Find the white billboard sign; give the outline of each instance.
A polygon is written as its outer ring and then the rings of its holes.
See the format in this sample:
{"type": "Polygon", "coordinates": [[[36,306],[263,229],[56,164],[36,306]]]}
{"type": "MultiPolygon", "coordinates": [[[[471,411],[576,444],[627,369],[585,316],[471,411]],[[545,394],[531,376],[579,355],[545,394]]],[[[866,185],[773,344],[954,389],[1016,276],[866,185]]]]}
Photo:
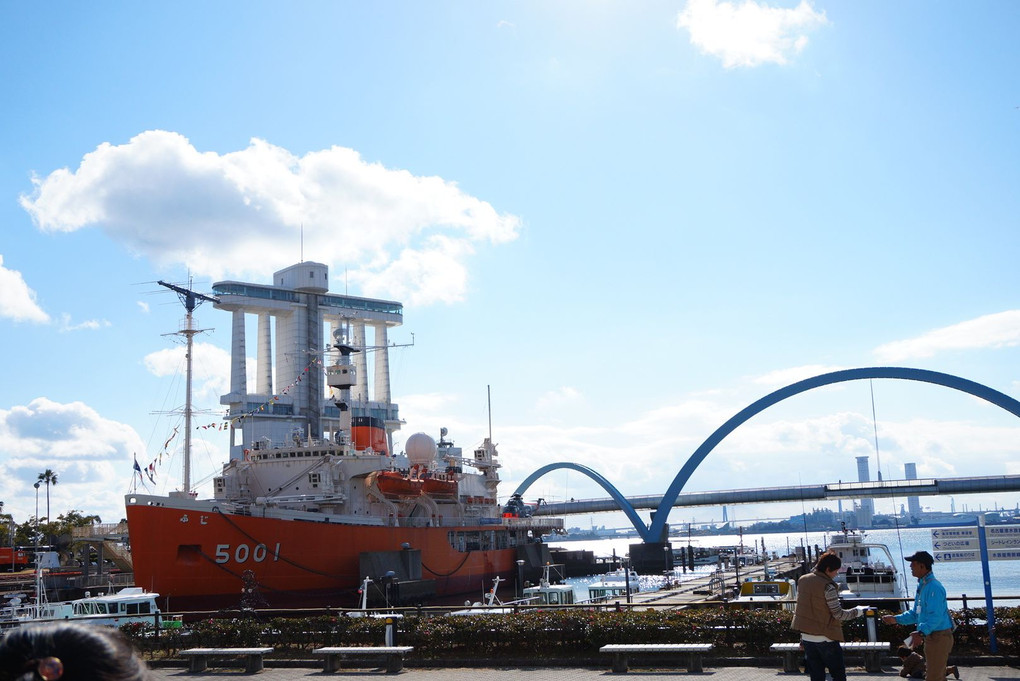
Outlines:
{"type": "MultiPolygon", "coordinates": [[[[981,561],[981,554],[979,550],[972,550],[970,551],[948,551],[936,552],[933,557],[937,563],[961,562],[966,561],[981,561]]],[[[1001,549],[999,550],[988,550],[988,556],[989,560],[1016,560],[1020,559],[1020,549],[1001,549]]]]}
{"type": "MultiPolygon", "coordinates": [[[[978,527],[953,527],[932,529],[932,546],[934,551],[980,550],[978,527]]],[[[986,526],[984,530],[986,545],[989,550],[1020,548],[1020,525],[1002,525],[1000,526],[986,526]]]]}

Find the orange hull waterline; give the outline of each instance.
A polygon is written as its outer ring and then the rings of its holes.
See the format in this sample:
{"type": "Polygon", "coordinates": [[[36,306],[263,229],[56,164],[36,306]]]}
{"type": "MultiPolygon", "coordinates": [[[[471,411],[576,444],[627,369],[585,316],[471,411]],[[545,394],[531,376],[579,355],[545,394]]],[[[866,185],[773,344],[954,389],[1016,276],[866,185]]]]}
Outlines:
{"type": "MultiPolygon", "coordinates": [[[[465,526],[456,529],[466,539],[462,547],[451,546],[448,527],[415,528],[344,525],[226,515],[211,508],[172,508],[148,503],[146,496],[129,497],[128,520],[131,531],[136,585],[161,594],[161,605],[166,611],[209,609],[236,606],[248,569],[270,607],[354,606],[360,580],[359,557],[362,552],[397,551],[405,544],[421,551],[422,578],[435,580],[436,596],[475,593],[495,576],[513,577],[517,547],[468,550],[467,539],[483,533],[502,544],[497,534],[509,544],[510,536],[505,527],[465,526]]],[[[528,542],[526,533],[514,536],[514,544],[528,542]]]]}

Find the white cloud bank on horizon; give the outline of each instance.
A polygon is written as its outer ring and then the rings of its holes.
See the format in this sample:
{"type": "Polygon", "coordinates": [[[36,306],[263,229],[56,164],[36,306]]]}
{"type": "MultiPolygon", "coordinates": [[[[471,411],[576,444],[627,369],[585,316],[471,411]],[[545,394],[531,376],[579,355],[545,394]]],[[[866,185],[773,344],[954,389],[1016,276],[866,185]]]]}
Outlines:
{"type": "Polygon", "coordinates": [[[123,145],[103,144],[83,157],[76,171],[61,168],[33,181],[34,191],[19,201],[42,232],[68,232],[96,226],[134,253],[163,266],[182,265],[214,280],[230,277],[264,278],[299,260],[302,230],[305,259],[327,263],[336,271],[348,265],[347,279],[366,295],[402,300],[418,305],[461,300],[467,287],[466,261],[479,243],[502,244],[517,238],[522,220],[460,190],[456,183],[433,176],[427,177],[365,161],[355,150],[336,146],[299,157],[262,139],[252,139],[247,149],[229,153],[201,152],[179,133],[156,130],[142,132],[123,145]]]}
{"type": "Polygon", "coordinates": [[[824,11],[816,12],[806,0],[793,9],[779,8],[747,0],[741,3],[721,2],[717,0],[688,0],[686,6],[677,14],[676,29],[686,29],[690,35],[690,40],[702,53],[718,57],[725,68],[754,67],[767,63],[785,65],[793,55],[802,52],[808,42],[807,31],[829,24],[824,11]]]}
{"type": "Polygon", "coordinates": [[[891,342],[880,346],[874,350],[875,357],[884,362],[896,362],[911,359],[931,357],[943,351],[1013,347],[1020,345],[1020,310],[1011,310],[983,316],[931,331],[914,338],[891,342]]]}
{"type": "Polygon", "coordinates": [[[50,317],[36,302],[36,293],[27,284],[19,271],[8,269],[3,266],[3,255],[0,253],[0,318],[12,319],[17,322],[28,321],[39,323],[46,323],[50,321],[50,317]]]}
{"type": "MultiPolygon", "coordinates": [[[[95,410],[82,402],[60,403],[40,396],[27,404],[0,411],[0,452],[5,453],[0,463],[0,497],[6,501],[5,510],[22,518],[34,514],[34,484],[39,473],[48,468],[58,473],[58,483],[49,489],[53,517],[73,507],[115,521],[123,515],[123,496],[132,477],[132,453],[143,451],[143,442],[130,426],[101,417],[95,410]]],[[[45,514],[45,496],[42,492],[39,513],[45,514]]]]}

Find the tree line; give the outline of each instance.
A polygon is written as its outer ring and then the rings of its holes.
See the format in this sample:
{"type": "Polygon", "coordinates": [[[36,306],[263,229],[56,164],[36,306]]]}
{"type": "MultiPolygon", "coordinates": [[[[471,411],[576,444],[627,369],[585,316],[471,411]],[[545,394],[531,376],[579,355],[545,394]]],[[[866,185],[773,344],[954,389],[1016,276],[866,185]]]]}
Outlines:
{"type": "Polygon", "coordinates": [[[20,524],[15,521],[12,514],[3,512],[4,502],[0,499],[0,546],[32,547],[38,545],[52,544],[55,538],[70,534],[74,528],[90,526],[101,522],[99,515],[86,515],[81,511],[72,509],[51,519],[50,488],[58,483],[58,474],[49,468],[39,474],[33,486],[38,491],[44,484],[46,489],[46,515],[39,518],[37,505],[36,514],[20,524]]]}

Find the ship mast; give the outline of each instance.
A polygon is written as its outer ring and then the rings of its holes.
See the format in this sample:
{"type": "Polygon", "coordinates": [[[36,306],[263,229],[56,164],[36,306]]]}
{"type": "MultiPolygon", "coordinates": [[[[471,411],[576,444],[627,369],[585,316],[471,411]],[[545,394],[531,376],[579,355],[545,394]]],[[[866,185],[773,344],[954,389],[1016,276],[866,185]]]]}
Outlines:
{"type": "Polygon", "coordinates": [[[350,332],[348,322],[344,320],[343,325],[334,330],[334,346],[340,353],[337,363],[327,368],[327,385],[332,389],[339,390],[339,395],[334,401],[340,413],[340,439],[336,444],[347,444],[351,436],[352,428],[351,397],[350,390],[356,383],[356,375],[355,368],[351,361],[351,354],[361,351],[350,343],[350,332]]]}
{"type": "Polygon", "coordinates": [[[203,331],[194,328],[193,321],[193,311],[197,306],[206,301],[215,303],[219,302],[217,298],[209,296],[159,280],[157,283],[177,293],[186,310],[185,328],[178,332],[179,335],[184,335],[186,339],[186,397],[184,414],[185,418],[184,453],[182,484],[182,494],[187,495],[191,494],[191,426],[193,410],[192,405],[192,385],[193,339],[194,335],[203,331]]]}

